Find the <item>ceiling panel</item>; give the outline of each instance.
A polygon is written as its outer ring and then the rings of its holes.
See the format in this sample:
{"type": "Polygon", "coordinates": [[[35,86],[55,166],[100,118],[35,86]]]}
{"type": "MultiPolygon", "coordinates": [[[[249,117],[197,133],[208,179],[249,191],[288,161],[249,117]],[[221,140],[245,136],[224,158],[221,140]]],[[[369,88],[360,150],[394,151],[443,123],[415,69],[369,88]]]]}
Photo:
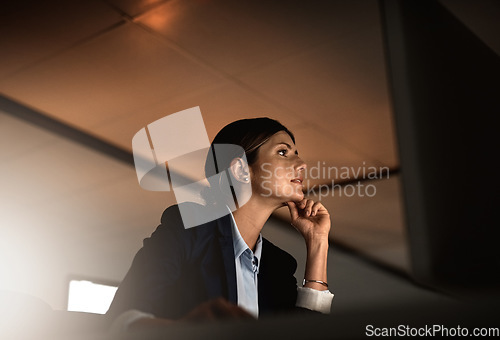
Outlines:
{"type": "Polygon", "coordinates": [[[58,0],[34,1],[29,0],[3,1],[0,13],[0,68],[0,78],[17,71],[35,62],[60,52],[65,49],[114,25],[122,20],[119,14],[101,1],[87,0],[74,1],[58,0]]]}
{"type": "Polygon", "coordinates": [[[53,58],[28,69],[5,81],[0,81],[0,90],[9,96],[67,123],[85,129],[93,128],[122,115],[133,113],[140,114],[142,108],[152,103],[169,100],[184,96],[203,87],[215,84],[221,80],[218,76],[178,54],[162,41],[133,24],[128,23],[53,58]]]}
{"type": "Polygon", "coordinates": [[[313,46],[327,42],[337,37],[373,24],[377,14],[376,1],[317,1],[312,4],[302,1],[287,1],[286,6],[280,1],[230,1],[224,0],[202,1],[193,1],[171,0],[140,17],[137,21],[155,30],[190,53],[225,73],[232,75],[250,71],[256,68],[289,55],[299,53],[313,46]]]}
{"type": "Polygon", "coordinates": [[[112,6],[127,14],[128,16],[133,17],[137,15],[145,12],[157,6],[162,3],[163,3],[169,0],[103,0],[108,3],[112,6]]]}
{"type": "Polygon", "coordinates": [[[370,29],[358,32],[342,40],[337,40],[328,45],[324,45],[300,55],[283,59],[253,72],[239,76],[243,82],[263,95],[270,97],[299,118],[304,120],[321,135],[337,140],[357,154],[368,160],[391,166],[397,165],[394,129],[389,103],[380,32],[378,26],[370,29]]]}
{"type": "Polygon", "coordinates": [[[207,86],[196,91],[191,91],[184,96],[177,97],[145,106],[136,112],[122,116],[93,128],[92,132],[130,151],[132,138],[139,129],[156,120],[176,112],[199,105],[210,141],[222,127],[235,120],[244,118],[265,116],[279,120],[288,127],[300,126],[301,121],[285,112],[271,103],[264,100],[259,96],[232,82],[228,81],[207,86]]]}

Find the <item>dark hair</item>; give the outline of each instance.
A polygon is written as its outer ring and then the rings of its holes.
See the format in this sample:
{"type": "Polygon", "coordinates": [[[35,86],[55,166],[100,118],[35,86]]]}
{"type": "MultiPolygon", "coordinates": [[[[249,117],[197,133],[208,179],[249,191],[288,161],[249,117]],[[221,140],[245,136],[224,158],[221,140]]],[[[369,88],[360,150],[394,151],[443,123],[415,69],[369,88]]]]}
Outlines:
{"type": "MultiPolygon", "coordinates": [[[[248,165],[252,165],[256,161],[259,148],[271,138],[276,132],[284,131],[289,135],[295,144],[295,139],[293,133],[289,131],[286,127],[276,120],[265,117],[260,118],[242,119],[229,124],[220,130],[212,142],[211,147],[216,144],[229,144],[238,145],[242,147],[245,153],[248,165]]],[[[230,167],[230,163],[234,158],[241,157],[243,154],[236,154],[225,157],[227,164],[218,164],[219,172],[230,167]]],[[[213,166],[208,166],[209,158],[208,156],[205,166],[206,179],[216,174],[213,166]]]]}

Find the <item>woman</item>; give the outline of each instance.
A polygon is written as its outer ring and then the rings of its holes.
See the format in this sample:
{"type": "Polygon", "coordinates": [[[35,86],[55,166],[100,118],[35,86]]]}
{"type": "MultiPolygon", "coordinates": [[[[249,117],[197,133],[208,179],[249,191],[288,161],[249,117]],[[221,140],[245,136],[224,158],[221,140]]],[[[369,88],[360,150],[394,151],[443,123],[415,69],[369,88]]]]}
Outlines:
{"type": "Polygon", "coordinates": [[[163,214],[160,225],[137,254],[129,271],[119,288],[108,313],[111,317],[120,319],[119,325],[134,326],[156,323],[168,323],[172,320],[214,318],[231,316],[238,317],[249,315],[256,317],[274,313],[295,310],[311,310],[328,314],[333,296],[327,289],[327,261],[330,215],[321,203],[304,198],[302,183],[305,164],[299,157],[293,134],[279,122],[268,118],[238,120],[223,128],[212,142],[212,151],[218,151],[217,145],[239,145],[245,152],[227,151],[223,158],[216,155],[217,167],[212,163],[211,151],[204,169],[211,188],[205,194],[207,204],[203,206],[186,203],[168,208],[163,214]],[[298,288],[294,276],[296,262],[292,256],[261,237],[261,230],[273,211],[287,205],[291,215],[292,225],[303,235],[307,248],[307,258],[303,287],[298,288]],[[211,207],[223,205],[228,213],[200,225],[186,230],[180,211],[207,216],[218,210],[211,207]],[[228,207],[236,196],[245,198],[233,213],[228,207]],[[227,169],[232,187],[228,193],[228,178],[221,169],[227,169]],[[228,199],[221,203],[221,197],[228,199]]]}

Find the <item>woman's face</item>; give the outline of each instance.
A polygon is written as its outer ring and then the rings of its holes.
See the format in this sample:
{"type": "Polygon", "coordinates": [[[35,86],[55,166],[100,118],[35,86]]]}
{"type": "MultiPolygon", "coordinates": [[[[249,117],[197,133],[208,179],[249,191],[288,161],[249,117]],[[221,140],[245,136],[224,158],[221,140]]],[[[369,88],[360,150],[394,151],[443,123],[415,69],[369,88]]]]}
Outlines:
{"type": "Polygon", "coordinates": [[[303,175],[306,165],[298,155],[298,151],[290,136],[284,131],[280,131],[275,134],[264,144],[259,148],[256,162],[250,166],[250,170],[253,195],[257,194],[261,196],[278,202],[299,201],[304,198],[303,189],[303,175]]]}

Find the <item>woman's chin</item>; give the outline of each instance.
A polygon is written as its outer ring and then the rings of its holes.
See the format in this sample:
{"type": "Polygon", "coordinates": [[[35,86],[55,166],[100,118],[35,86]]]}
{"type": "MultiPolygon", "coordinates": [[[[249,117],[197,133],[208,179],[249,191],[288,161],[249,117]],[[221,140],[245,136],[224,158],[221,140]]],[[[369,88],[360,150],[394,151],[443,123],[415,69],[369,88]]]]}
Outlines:
{"type": "Polygon", "coordinates": [[[305,196],[304,195],[302,192],[289,196],[291,197],[287,200],[290,201],[295,202],[299,202],[303,200],[305,196]]]}
{"type": "Polygon", "coordinates": [[[271,195],[267,194],[261,194],[262,197],[268,200],[270,199],[270,200],[275,202],[278,201],[281,205],[281,203],[292,202],[299,202],[303,200],[305,196],[303,192],[301,190],[297,190],[297,192],[289,193],[285,195],[286,194],[280,193],[274,193],[271,195]]]}

